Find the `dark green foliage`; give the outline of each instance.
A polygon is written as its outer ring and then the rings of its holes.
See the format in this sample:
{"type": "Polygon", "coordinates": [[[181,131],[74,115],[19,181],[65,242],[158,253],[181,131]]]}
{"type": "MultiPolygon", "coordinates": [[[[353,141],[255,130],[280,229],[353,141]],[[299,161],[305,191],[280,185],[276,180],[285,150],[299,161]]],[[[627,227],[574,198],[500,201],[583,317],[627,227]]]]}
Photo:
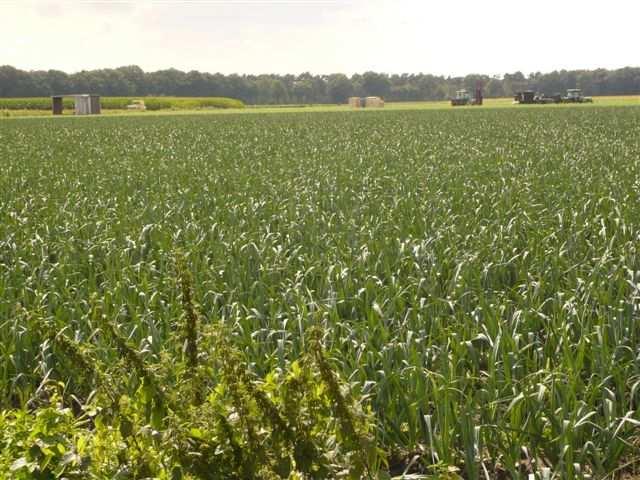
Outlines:
{"type": "Polygon", "coordinates": [[[186,364],[187,370],[191,373],[198,368],[198,352],[197,348],[198,336],[198,315],[193,300],[193,282],[190,273],[187,269],[185,264],[185,260],[181,253],[176,256],[176,268],[180,283],[182,298],[182,305],[184,313],[184,329],[185,333],[184,350],[186,358],[186,364]]]}
{"type": "MultiPolygon", "coordinates": [[[[324,358],[322,347],[316,344],[311,355],[292,364],[288,371],[272,373],[262,380],[250,372],[243,354],[229,342],[223,325],[210,325],[204,343],[213,349],[207,381],[196,385],[204,391],[193,397],[196,365],[192,359],[166,358],[168,370],[148,365],[141,352],[135,350],[109,321],[103,324],[123,360],[100,375],[97,390],[84,401],[68,396],[64,384],[49,379],[41,387],[43,394],[37,407],[33,402],[24,410],[6,410],[0,416],[0,448],[0,473],[18,479],[79,478],[167,478],[232,479],[325,478],[338,476],[358,479],[381,466],[375,455],[362,455],[362,445],[373,445],[371,419],[350,396],[345,397],[340,390],[345,388],[324,358]],[[126,371],[133,371],[137,386],[133,395],[127,395],[126,371]],[[65,404],[72,401],[81,409],[74,414],[65,404]],[[311,373],[315,368],[325,373],[318,375],[311,373]],[[299,363],[309,366],[304,371],[299,363]]],[[[61,358],[67,355],[76,362],[73,366],[54,374],[63,380],[91,372],[94,354],[61,334],[55,340],[61,347],[61,358]]],[[[189,297],[191,288],[181,266],[183,297],[189,297]]],[[[186,318],[193,314],[193,305],[184,300],[186,318]]]]}
{"type": "Polygon", "coordinates": [[[184,357],[165,356],[159,364],[149,364],[142,352],[135,349],[112,322],[102,316],[101,327],[123,360],[99,373],[94,371],[96,350],[70,340],[61,332],[55,335],[50,328],[44,329],[58,348],[57,358],[66,368],[54,368],[58,381],[45,379],[37,393],[38,403],[29,402],[24,410],[6,410],[0,417],[1,436],[0,474],[18,479],[79,478],[177,478],[226,479],[327,478],[349,471],[348,478],[360,479],[366,471],[379,466],[374,456],[361,454],[362,438],[371,443],[371,417],[363,413],[358,403],[339,392],[343,386],[324,357],[323,349],[318,342],[312,342],[313,353],[299,361],[309,367],[304,373],[295,361],[289,371],[272,373],[262,380],[250,372],[244,354],[230,342],[224,324],[210,324],[202,343],[213,352],[201,371],[198,359],[198,316],[193,298],[193,283],[183,255],[178,253],[176,260],[184,318],[177,336],[185,339],[184,357]],[[68,394],[62,382],[79,377],[97,378],[96,390],[83,400],[68,394]],[[132,372],[135,386],[133,396],[127,393],[131,386],[126,373],[132,372]],[[81,409],[74,414],[64,404],[71,401],[81,409]],[[322,374],[310,373],[315,366],[322,374]]]}
{"type": "MultiPolygon", "coordinates": [[[[167,96],[188,97],[222,97],[237,98],[249,104],[299,104],[344,103],[350,95],[364,96],[373,95],[382,96],[388,101],[409,101],[440,100],[448,98],[458,89],[465,88],[473,91],[479,82],[483,85],[485,98],[512,96],[515,92],[530,89],[551,95],[572,88],[582,88],[586,95],[627,95],[640,94],[640,67],[628,67],[612,70],[564,70],[545,73],[532,73],[526,76],[520,72],[506,73],[500,77],[478,74],[455,77],[426,74],[393,74],[366,72],[348,77],[342,74],[314,75],[307,73],[296,75],[228,75],[193,72],[186,73],[175,69],[152,72],[144,72],[135,66],[79,72],[70,75],[57,71],[22,71],[9,66],[0,66],[0,97],[45,97],[53,94],[93,92],[108,97],[124,96],[163,97],[167,96]]],[[[154,109],[166,100],[159,99],[149,103],[154,109]]]]}

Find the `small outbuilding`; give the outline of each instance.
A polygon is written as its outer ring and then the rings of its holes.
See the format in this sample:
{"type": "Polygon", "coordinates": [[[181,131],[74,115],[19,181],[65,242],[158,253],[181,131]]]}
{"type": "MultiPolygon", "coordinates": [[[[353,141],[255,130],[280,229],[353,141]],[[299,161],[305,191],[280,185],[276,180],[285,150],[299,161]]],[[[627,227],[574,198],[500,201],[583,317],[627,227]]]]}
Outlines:
{"type": "Polygon", "coordinates": [[[53,115],[61,115],[63,111],[63,98],[74,98],[74,109],[75,115],[86,115],[101,114],[100,96],[93,94],[70,94],[68,95],[56,95],[52,96],[52,111],[53,115]]]}

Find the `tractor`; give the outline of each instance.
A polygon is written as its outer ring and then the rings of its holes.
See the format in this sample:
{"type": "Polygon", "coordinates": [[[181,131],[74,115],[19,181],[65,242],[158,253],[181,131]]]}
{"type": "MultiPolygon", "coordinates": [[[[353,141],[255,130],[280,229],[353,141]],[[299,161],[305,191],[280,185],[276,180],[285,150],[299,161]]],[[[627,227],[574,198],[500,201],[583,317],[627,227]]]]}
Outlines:
{"type": "Polygon", "coordinates": [[[475,92],[475,97],[472,99],[469,93],[466,89],[456,91],[455,97],[451,99],[451,106],[463,106],[470,105],[481,106],[483,103],[483,94],[482,89],[480,85],[478,85],[475,92]]]}
{"type": "Polygon", "coordinates": [[[593,103],[593,99],[590,97],[583,97],[581,89],[568,89],[566,96],[562,97],[562,103],[593,103]]]}
{"type": "Polygon", "coordinates": [[[451,99],[451,106],[465,106],[470,104],[471,100],[469,93],[466,89],[456,91],[455,97],[451,99]]]}

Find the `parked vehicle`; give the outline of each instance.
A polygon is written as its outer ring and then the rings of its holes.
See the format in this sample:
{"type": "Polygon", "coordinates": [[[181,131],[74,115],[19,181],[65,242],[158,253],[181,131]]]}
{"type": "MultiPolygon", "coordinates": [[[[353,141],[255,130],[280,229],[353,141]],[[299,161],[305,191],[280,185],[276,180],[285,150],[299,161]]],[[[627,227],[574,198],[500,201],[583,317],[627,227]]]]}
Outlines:
{"type": "Polygon", "coordinates": [[[562,97],[562,103],[593,103],[593,99],[590,97],[586,97],[582,95],[582,89],[569,89],[566,96],[562,97]]]}
{"type": "Polygon", "coordinates": [[[583,97],[581,89],[567,89],[567,95],[563,96],[562,94],[557,93],[551,96],[547,96],[542,93],[537,93],[531,90],[517,92],[514,96],[514,103],[521,104],[541,104],[574,103],[592,103],[593,99],[590,97],[583,97]]]}
{"type": "Polygon", "coordinates": [[[466,89],[456,91],[455,97],[451,99],[451,106],[463,106],[471,104],[471,99],[470,95],[466,89]]]}

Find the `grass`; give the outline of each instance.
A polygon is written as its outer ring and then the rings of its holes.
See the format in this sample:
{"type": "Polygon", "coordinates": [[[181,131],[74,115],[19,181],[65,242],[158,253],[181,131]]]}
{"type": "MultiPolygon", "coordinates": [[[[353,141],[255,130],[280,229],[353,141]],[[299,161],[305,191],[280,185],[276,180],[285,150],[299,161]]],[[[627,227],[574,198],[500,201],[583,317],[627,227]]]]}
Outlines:
{"type": "MultiPolygon", "coordinates": [[[[175,105],[170,108],[157,103],[160,108],[148,112],[129,111],[118,108],[109,108],[102,111],[103,115],[136,115],[167,114],[172,115],[179,114],[204,114],[214,113],[218,114],[243,113],[304,113],[353,111],[348,105],[281,105],[277,106],[265,105],[259,105],[236,107],[230,105],[224,108],[210,108],[194,105],[193,101],[202,103],[205,99],[190,99],[183,97],[156,97],[162,101],[166,99],[175,105]]],[[[594,103],[581,105],[570,104],[552,105],[514,105],[512,98],[485,99],[483,108],[512,108],[516,109],[529,108],[588,108],[594,106],[640,106],[640,96],[603,96],[594,98],[594,103]]],[[[372,111],[407,110],[439,110],[452,108],[448,101],[426,101],[422,102],[387,102],[384,108],[372,111]]],[[[36,109],[2,109],[2,99],[0,99],[0,119],[13,117],[52,116],[49,109],[40,110],[36,109]]],[[[481,107],[456,107],[456,109],[477,109],[481,107]]],[[[67,110],[64,115],[73,115],[72,110],[67,110]]],[[[122,101],[122,98],[114,98],[114,100],[122,101]]],[[[14,99],[4,99],[8,101],[14,99]]]]}
{"type": "MultiPolygon", "coordinates": [[[[278,435],[309,425],[318,452],[337,441],[335,461],[399,475],[404,471],[432,475],[455,470],[467,478],[545,476],[576,478],[632,473],[639,459],[640,311],[639,108],[596,105],[591,106],[419,109],[389,108],[382,112],[326,112],[255,115],[191,115],[7,120],[0,123],[0,402],[12,432],[34,431],[26,415],[50,418],[56,402],[93,414],[90,424],[75,425],[70,412],[54,425],[65,425],[64,448],[78,457],[73,466],[82,471],[83,447],[95,464],[162,477],[176,465],[197,479],[194,463],[174,452],[202,453],[204,436],[233,460],[233,444],[220,441],[227,424],[206,416],[222,409],[229,419],[256,418],[228,436],[250,450],[255,429],[270,449],[295,457],[278,435]],[[105,394],[91,395],[98,380],[83,380],[82,358],[115,384],[119,417],[105,394]],[[381,458],[352,455],[373,440],[381,458]],[[195,414],[185,406],[199,389],[206,394],[195,414]],[[121,445],[110,455],[105,444],[121,445]]],[[[1,438],[0,467],[38,463],[10,440],[1,438]]],[[[269,452],[260,465],[275,465],[269,452]]]]}

